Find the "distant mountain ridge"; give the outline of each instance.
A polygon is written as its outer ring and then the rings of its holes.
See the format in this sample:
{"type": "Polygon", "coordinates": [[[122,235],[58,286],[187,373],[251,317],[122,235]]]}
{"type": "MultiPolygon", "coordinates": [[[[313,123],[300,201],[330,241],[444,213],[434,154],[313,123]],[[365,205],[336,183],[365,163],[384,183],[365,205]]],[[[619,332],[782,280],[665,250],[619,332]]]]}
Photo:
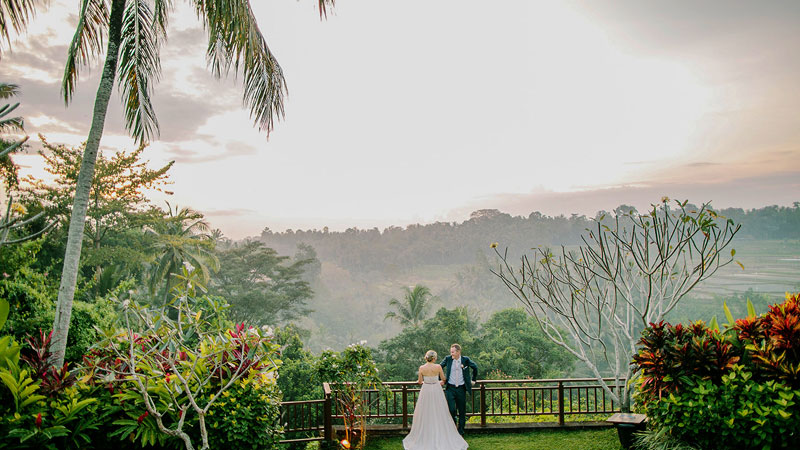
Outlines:
{"type": "MultiPolygon", "coordinates": [[[[521,252],[537,246],[579,245],[581,233],[593,226],[593,219],[583,215],[549,216],[534,212],[527,216],[513,216],[495,209],[484,209],[473,212],[468,220],[461,222],[440,222],[424,225],[416,224],[405,227],[389,227],[381,231],[377,228],[367,229],[350,228],[342,232],[331,232],[327,230],[289,230],[277,233],[265,228],[259,239],[282,254],[293,254],[300,243],[312,245],[321,261],[330,261],[345,269],[359,271],[408,269],[423,265],[469,264],[475,261],[476,251],[488,254],[490,244],[496,241],[501,249],[508,247],[510,252],[521,252]]],[[[794,202],[792,207],[771,206],[756,209],[727,208],[716,211],[743,226],[736,239],[800,239],[800,202],[794,202]]],[[[621,205],[612,212],[600,211],[594,217],[630,211],[634,207],[621,205]]]]}

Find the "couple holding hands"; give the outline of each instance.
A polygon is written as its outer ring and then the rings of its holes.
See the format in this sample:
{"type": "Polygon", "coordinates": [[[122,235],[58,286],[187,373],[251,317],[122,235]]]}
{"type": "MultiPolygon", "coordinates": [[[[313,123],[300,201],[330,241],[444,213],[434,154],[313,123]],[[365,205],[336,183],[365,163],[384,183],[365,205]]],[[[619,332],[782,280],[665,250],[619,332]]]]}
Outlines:
{"type": "Polygon", "coordinates": [[[426,363],[419,367],[417,382],[422,385],[414,412],[411,430],[403,441],[404,450],[465,450],[469,446],[463,438],[466,419],[466,395],[471,392],[472,387],[478,375],[478,367],[471,359],[461,354],[460,344],[453,344],[450,348],[450,355],[437,364],[437,354],[432,349],[425,354],[426,363]]]}

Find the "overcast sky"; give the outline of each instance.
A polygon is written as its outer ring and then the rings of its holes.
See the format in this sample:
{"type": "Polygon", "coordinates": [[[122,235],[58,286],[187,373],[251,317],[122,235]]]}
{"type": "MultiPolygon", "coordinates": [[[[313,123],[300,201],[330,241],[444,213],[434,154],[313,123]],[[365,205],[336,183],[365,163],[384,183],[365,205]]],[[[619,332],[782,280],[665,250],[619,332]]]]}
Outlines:
{"type": "MultiPolygon", "coordinates": [[[[235,80],[215,80],[205,65],[205,35],[189,5],[178,0],[162,57],[163,74],[154,99],[162,134],[145,153],[154,166],[175,159],[171,202],[203,211],[214,226],[234,238],[257,234],[263,229],[377,227],[466,219],[476,209],[497,208],[513,214],[588,214],[626,204],[643,207],[666,195],[720,206],[790,205],[800,197],[800,2],[721,1],[717,2],[470,0],[337,0],[333,15],[320,22],[315,0],[257,0],[252,3],[261,29],[284,70],[289,90],[285,120],[277,124],[269,139],[252,126],[235,80]]],[[[77,144],[86,139],[101,66],[84,73],[73,103],[66,109],[58,96],[66,49],[74,31],[79,0],[51,0],[50,8],[40,13],[27,34],[16,39],[0,63],[0,80],[19,84],[27,134],[43,133],[51,143],[77,144]]],[[[118,94],[113,98],[102,146],[108,149],[131,149],[134,145],[125,133],[118,94]]],[[[37,155],[17,157],[27,173],[43,174],[37,155]]]]}

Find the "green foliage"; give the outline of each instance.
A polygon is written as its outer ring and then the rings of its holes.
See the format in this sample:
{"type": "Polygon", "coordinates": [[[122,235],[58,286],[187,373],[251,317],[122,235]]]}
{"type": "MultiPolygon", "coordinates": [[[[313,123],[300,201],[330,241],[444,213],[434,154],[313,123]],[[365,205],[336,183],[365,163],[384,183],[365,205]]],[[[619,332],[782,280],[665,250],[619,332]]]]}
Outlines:
{"type": "Polygon", "coordinates": [[[10,306],[7,300],[3,299],[0,298],[0,329],[1,331],[6,322],[8,317],[9,309],[10,306]]]}
{"type": "Polygon", "coordinates": [[[221,400],[213,404],[209,411],[207,420],[210,424],[209,442],[210,448],[260,449],[277,447],[279,440],[283,438],[283,429],[280,423],[280,415],[279,406],[281,398],[280,390],[273,379],[265,377],[254,371],[248,376],[241,379],[227,391],[223,392],[221,400]]]}
{"type": "Polygon", "coordinates": [[[93,382],[116,391],[113,396],[125,406],[113,423],[120,428],[111,434],[123,438],[131,437],[142,445],[174,445],[177,441],[186,445],[214,440],[218,442],[229,441],[234,433],[246,434],[240,438],[252,445],[255,435],[262,442],[271,443],[281,435],[278,418],[279,391],[275,385],[274,373],[280,363],[275,356],[278,349],[268,332],[241,324],[231,328],[224,312],[230,307],[224,300],[204,295],[198,284],[199,271],[191,272],[184,268],[175,287],[175,296],[167,308],[152,309],[129,299],[120,302],[124,328],[106,333],[102,342],[85,360],[93,382]],[[237,401],[229,401],[228,397],[241,397],[241,405],[233,407],[237,401]],[[229,406],[230,413],[214,408],[220,404],[229,406]],[[236,419],[238,414],[248,414],[242,422],[236,419]],[[265,402],[260,409],[256,404],[259,400],[265,402]],[[215,422],[210,419],[215,414],[219,419],[215,422]],[[168,313],[175,312],[174,320],[168,313]]]}
{"type": "Polygon", "coordinates": [[[233,320],[246,320],[261,325],[274,325],[294,320],[306,315],[310,312],[305,303],[313,296],[309,283],[303,279],[304,268],[315,261],[311,259],[303,259],[290,263],[288,256],[281,256],[274,250],[257,241],[246,241],[218,252],[219,264],[219,271],[214,274],[211,290],[215,294],[225,296],[232,306],[230,313],[233,320]]]}
{"type": "MultiPolygon", "coordinates": [[[[56,391],[47,391],[53,394],[49,399],[39,387],[47,382],[48,389],[52,389],[54,385],[51,378],[40,378],[34,369],[22,367],[30,364],[29,360],[21,367],[20,347],[13,343],[10,336],[2,336],[0,340],[0,378],[3,387],[0,397],[4,405],[14,405],[0,412],[0,448],[61,449],[71,449],[84,448],[91,440],[89,436],[92,430],[96,429],[100,415],[91,407],[97,400],[85,394],[85,385],[80,387],[63,385],[56,391]]],[[[68,375],[64,372],[57,372],[53,369],[53,374],[63,378],[68,375]]]]}
{"type": "Polygon", "coordinates": [[[176,276],[187,266],[193,270],[197,269],[199,278],[198,282],[204,285],[210,280],[210,272],[218,270],[219,266],[219,261],[213,252],[214,242],[208,233],[209,229],[207,222],[203,219],[203,215],[189,208],[174,208],[168,204],[168,213],[151,224],[147,231],[153,241],[151,251],[155,257],[155,261],[151,264],[148,276],[151,293],[162,293],[164,299],[162,304],[166,304],[173,293],[172,289],[178,282],[176,276]]]}
{"type": "MultiPolygon", "coordinates": [[[[13,335],[17,340],[22,341],[28,336],[38,334],[39,330],[50,330],[54,316],[56,292],[50,280],[43,274],[30,267],[40,248],[41,240],[0,249],[0,262],[9,264],[5,270],[9,270],[8,277],[0,276],[0,297],[9,303],[10,309],[7,322],[3,330],[13,335]]],[[[117,315],[107,300],[99,299],[93,302],[74,301],[70,332],[67,340],[66,361],[79,361],[88,348],[97,341],[96,327],[109,327],[117,315]]]]}
{"type": "MultiPolygon", "coordinates": [[[[92,183],[81,257],[82,273],[91,286],[88,292],[90,299],[104,295],[114,286],[108,286],[107,278],[114,273],[119,280],[139,273],[142,265],[148,258],[146,238],[141,228],[158,216],[149,211],[150,203],[144,194],[148,191],[163,191],[172,163],[156,169],[150,169],[147,162],[141,159],[146,146],[141,146],[130,152],[118,151],[110,155],[98,154],[92,183]]],[[[58,218],[61,224],[54,234],[53,239],[61,251],[52,256],[58,258],[63,257],[63,243],[66,239],[66,231],[85,145],[73,147],[52,144],[40,135],[44,148],[40,154],[45,162],[45,169],[53,178],[52,183],[29,176],[25,180],[23,198],[27,204],[42,204],[49,215],[58,218]]]]}
{"type": "Polygon", "coordinates": [[[527,378],[543,378],[564,376],[575,362],[575,358],[563,349],[550,341],[533,318],[521,309],[506,309],[494,313],[481,327],[479,334],[480,338],[474,343],[474,350],[470,350],[475,359],[487,373],[487,378],[493,378],[501,373],[506,376],[514,379],[527,378]]]}
{"type": "Polygon", "coordinates": [[[19,413],[32,403],[45,399],[45,396],[37,394],[39,387],[34,381],[29,371],[20,367],[19,364],[7,363],[7,367],[0,369],[0,380],[8,390],[14,402],[14,412],[19,413]]]}
{"type": "Polygon", "coordinates": [[[371,350],[362,343],[350,344],[346,349],[339,353],[329,350],[323,352],[319,358],[317,368],[320,379],[325,382],[346,384],[359,386],[359,389],[373,388],[382,383],[378,375],[378,369],[372,357],[371,350]]]}
{"type": "Polygon", "coordinates": [[[423,322],[420,327],[407,327],[398,335],[380,343],[377,359],[380,363],[381,370],[389,380],[409,380],[416,379],[418,367],[423,363],[423,356],[429,350],[433,349],[443,357],[448,354],[451,343],[460,343],[466,356],[474,356],[475,344],[479,337],[478,333],[479,325],[477,319],[465,308],[448,309],[440,308],[433,317],[423,322]]]}
{"type": "MultiPolygon", "coordinates": [[[[760,316],[753,315],[736,321],[734,326],[721,333],[708,328],[699,321],[685,328],[681,325],[653,324],[644,331],[640,343],[642,348],[634,358],[636,369],[642,373],[637,399],[656,431],[656,436],[647,438],[658,444],[658,436],[667,432],[672,437],[704,449],[725,448],[753,448],[770,449],[791,448],[798,438],[794,419],[800,415],[800,387],[798,379],[800,340],[800,309],[797,295],[788,294],[783,304],[769,306],[768,312],[760,316]]],[[[726,309],[727,322],[732,322],[732,314],[726,309]]]]}
{"type": "MultiPolygon", "coordinates": [[[[282,437],[279,415],[280,392],[275,379],[275,371],[280,361],[276,358],[278,347],[267,332],[240,324],[232,328],[225,315],[228,305],[220,298],[204,296],[195,289],[197,280],[186,269],[178,278],[182,284],[177,287],[175,308],[179,318],[172,320],[161,310],[150,310],[130,300],[122,301],[122,308],[128,317],[127,328],[105,327],[102,339],[83,356],[83,367],[71,373],[65,365],[60,371],[47,366],[49,333],[41,333],[37,339],[25,339],[29,346],[22,352],[11,336],[0,336],[0,402],[4,407],[0,414],[0,448],[70,449],[155,447],[160,448],[183,448],[186,441],[201,443],[206,438],[214,449],[233,444],[238,448],[274,448],[282,437]]],[[[107,303],[100,309],[91,306],[84,318],[78,305],[73,316],[73,330],[83,321],[100,323],[116,315],[107,303]]]]}
{"type": "Polygon", "coordinates": [[[435,297],[433,297],[429,288],[423,285],[417,284],[413,288],[404,287],[404,295],[402,301],[393,298],[389,301],[389,305],[397,310],[386,313],[384,320],[391,319],[398,321],[402,326],[407,327],[409,326],[418,327],[427,316],[433,302],[439,300],[435,297]]]}
{"type": "MultiPolygon", "coordinates": [[[[88,351],[90,347],[96,344],[100,336],[97,330],[110,328],[116,319],[116,313],[112,303],[105,299],[98,299],[94,302],[74,301],[67,347],[65,355],[65,360],[75,362],[80,361],[83,355],[88,351]]],[[[53,315],[49,312],[48,317],[51,323],[53,315]]]]}
{"type": "Polygon", "coordinates": [[[790,448],[798,439],[795,419],[800,413],[800,391],[776,381],[759,382],[754,379],[752,373],[747,371],[740,365],[736,365],[718,382],[691,377],[679,393],[671,393],[661,400],[646,403],[644,409],[654,427],[669,429],[674,437],[705,449],[728,448],[740,448],[771,449],[790,448]]]}
{"type": "Polygon", "coordinates": [[[732,343],[726,341],[725,337],[708,328],[701,320],[685,328],[682,324],[673,326],[662,321],[645,329],[639,342],[641,349],[633,358],[637,371],[641,371],[642,376],[639,388],[639,394],[642,401],[661,399],[664,395],[676,392],[694,377],[717,381],[741,359],[741,354],[732,343]]]}
{"type": "Polygon", "coordinates": [[[427,350],[433,349],[442,357],[448,354],[451,343],[458,343],[462,346],[464,353],[472,358],[480,365],[482,378],[542,378],[552,376],[563,376],[574,363],[574,358],[563,349],[547,339],[534,319],[520,309],[507,309],[496,312],[482,325],[466,308],[446,309],[441,307],[433,317],[425,321],[418,327],[409,326],[396,336],[380,343],[378,355],[381,371],[390,379],[395,381],[416,379],[417,368],[423,363],[423,356],[427,350]]]}
{"type": "Polygon", "coordinates": [[[296,326],[290,325],[289,326],[276,330],[276,343],[281,346],[281,358],[282,364],[279,369],[277,383],[285,401],[293,401],[317,399],[322,398],[323,394],[316,363],[316,359],[312,353],[305,349],[301,337],[301,333],[296,326]]]}
{"type": "Polygon", "coordinates": [[[0,264],[3,268],[4,273],[0,276],[0,297],[6,300],[10,306],[10,310],[5,330],[21,341],[25,336],[34,334],[40,329],[50,329],[54,300],[56,294],[55,289],[45,276],[32,268],[30,268],[41,246],[40,240],[19,245],[0,248],[0,264]]]}
{"type": "MultiPolygon", "coordinates": [[[[376,390],[380,392],[383,388],[381,381],[378,375],[378,369],[373,359],[369,348],[360,343],[350,345],[340,353],[327,350],[318,358],[317,369],[321,380],[332,384],[333,398],[337,411],[343,418],[347,440],[354,444],[356,448],[364,448],[366,440],[366,416],[372,405],[363,393],[367,390],[376,390]]],[[[373,397],[373,401],[380,399],[380,394],[373,397]]]]}
{"type": "MultiPolygon", "coordinates": [[[[121,405],[114,416],[112,432],[109,433],[109,437],[119,440],[130,440],[143,447],[150,446],[173,448],[179,448],[181,442],[164,433],[160,430],[156,419],[150,415],[145,406],[145,397],[135,389],[135,386],[122,384],[116,386],[119,390],[112,396],[114,403],[121,405]]],[[[175,426],[178,421],[177,412],[169,410],[170,402],[168,398],[169,394],[164,390],[154,386],[152,394],[156,406],[168,412],[162,420],[170,428],[175,426]]]]}
{"type": "Polygon", "coordinates": [[[744,319],[737,320],[733,329],[740,345],[744,346],[745,354],[751,362],[756,376],[762,379],[777,379],[796,388],[800,388],[800,295],[787,293],[785,303],[778,305],[771,305],[766,313],[758,317],[752,315],[744,319]]]}
{"type": "Polygon", "coordinates": [[[635,449],[640,450],[697,450],[697,448],[684,442],[668,433],[666,428],[658,429],[645,430],[634,435],[635,449]]]}

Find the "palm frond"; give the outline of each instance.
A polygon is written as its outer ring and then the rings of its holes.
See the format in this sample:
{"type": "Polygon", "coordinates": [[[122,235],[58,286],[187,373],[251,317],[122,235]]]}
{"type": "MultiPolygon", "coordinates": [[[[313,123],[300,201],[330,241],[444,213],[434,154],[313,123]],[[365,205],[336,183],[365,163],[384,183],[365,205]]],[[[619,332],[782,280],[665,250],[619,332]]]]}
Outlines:
{"type": "Polygon", "coordinates": [[[335,5],[335,0],[318,0],[318,5],[320,17],[320,19],[327,18],[328,12],[328,7],[333,8],[335,5]]]}
{"type": "Polygon", "coordinates": [[[4,133],[16,131],[24,131],[24,121],[22,117],[6,117],[18,107],[20,103],[16,103],[12,105],[7,104],[0,107],[0,133],[4,133]]]}
{"type": "MultiPolygon", "coordinates": [[[[27,135],[22,140],[14,142],[5,147],[2,146],[5,144],[0,144],[0,158],[1,158],[15,151],[19,148],[22,147],[29,138],[27,135]]],[[[13,177],[16,178],[16,176],[13,177]]]]}
{"type": "Polygon", "coordinates": [[[11,83],[6,83],[0,82],[0,99],[7,99],[12,97],[18,95],[19,91],[19,86],[15,84],[11,83]]]}
{"type": "Polygon", "coordinates": [[[80,69],[89,65],[93,59],[102,55],[104,50],[103,46],[109,25],[109,7],[106,0],[82,0],[81,10],[78,16],[79,20],[76,30],[69,48],[62,83],[62,96],[66,104],[70,103],[78,80],[80,69]]]}
{"type": "Polygon", "coordinates": [[[169,14],[173,9],[173,0],[155,0],[153,10],[154,24],[157,40],[158,38],[160,42],[166,39],[169,15],[169,14]]]}
{"type": "Polygon", "coordinates": [[[159,134],[159,126],[151,100],[152,90],[152,82],[157,82],[160,75],[159,42],[152,8],[146,0],[133,0],[128,3],[123,16],[121,35],[118,82],[120,86],[125,113],[126,127],[135,139],[140,143],[148,141],[159,134]]]}
{"type": "Polygon", "coordinates": [[[194,0],[198,15],[204,22],[208,35],[207,59],[213,73],[217,78],[228,74],[232,69],[236,76],[241,72],[243,76],[243,104],[249,108],[251,117],[261,130],[269,133],[273,128],[275,118],[279,120],[284,117],[284,96],[287,92],[284,76],[281,67],[267,45],[265,40],[259,29],[248,0],[194,0]]]}
{"type": "MultiPolygon", "coordinates": [[[[8,44],[12,43],[10,33],[12,29],[17,33],[23,31],[30,20],[34,17],[35,11],[36,0],[2,0],[0,3],[0,36],[4,37],[8,44]]],[[[2,52],[0,48],[0,57],[2,57],[2,52]]]]}

